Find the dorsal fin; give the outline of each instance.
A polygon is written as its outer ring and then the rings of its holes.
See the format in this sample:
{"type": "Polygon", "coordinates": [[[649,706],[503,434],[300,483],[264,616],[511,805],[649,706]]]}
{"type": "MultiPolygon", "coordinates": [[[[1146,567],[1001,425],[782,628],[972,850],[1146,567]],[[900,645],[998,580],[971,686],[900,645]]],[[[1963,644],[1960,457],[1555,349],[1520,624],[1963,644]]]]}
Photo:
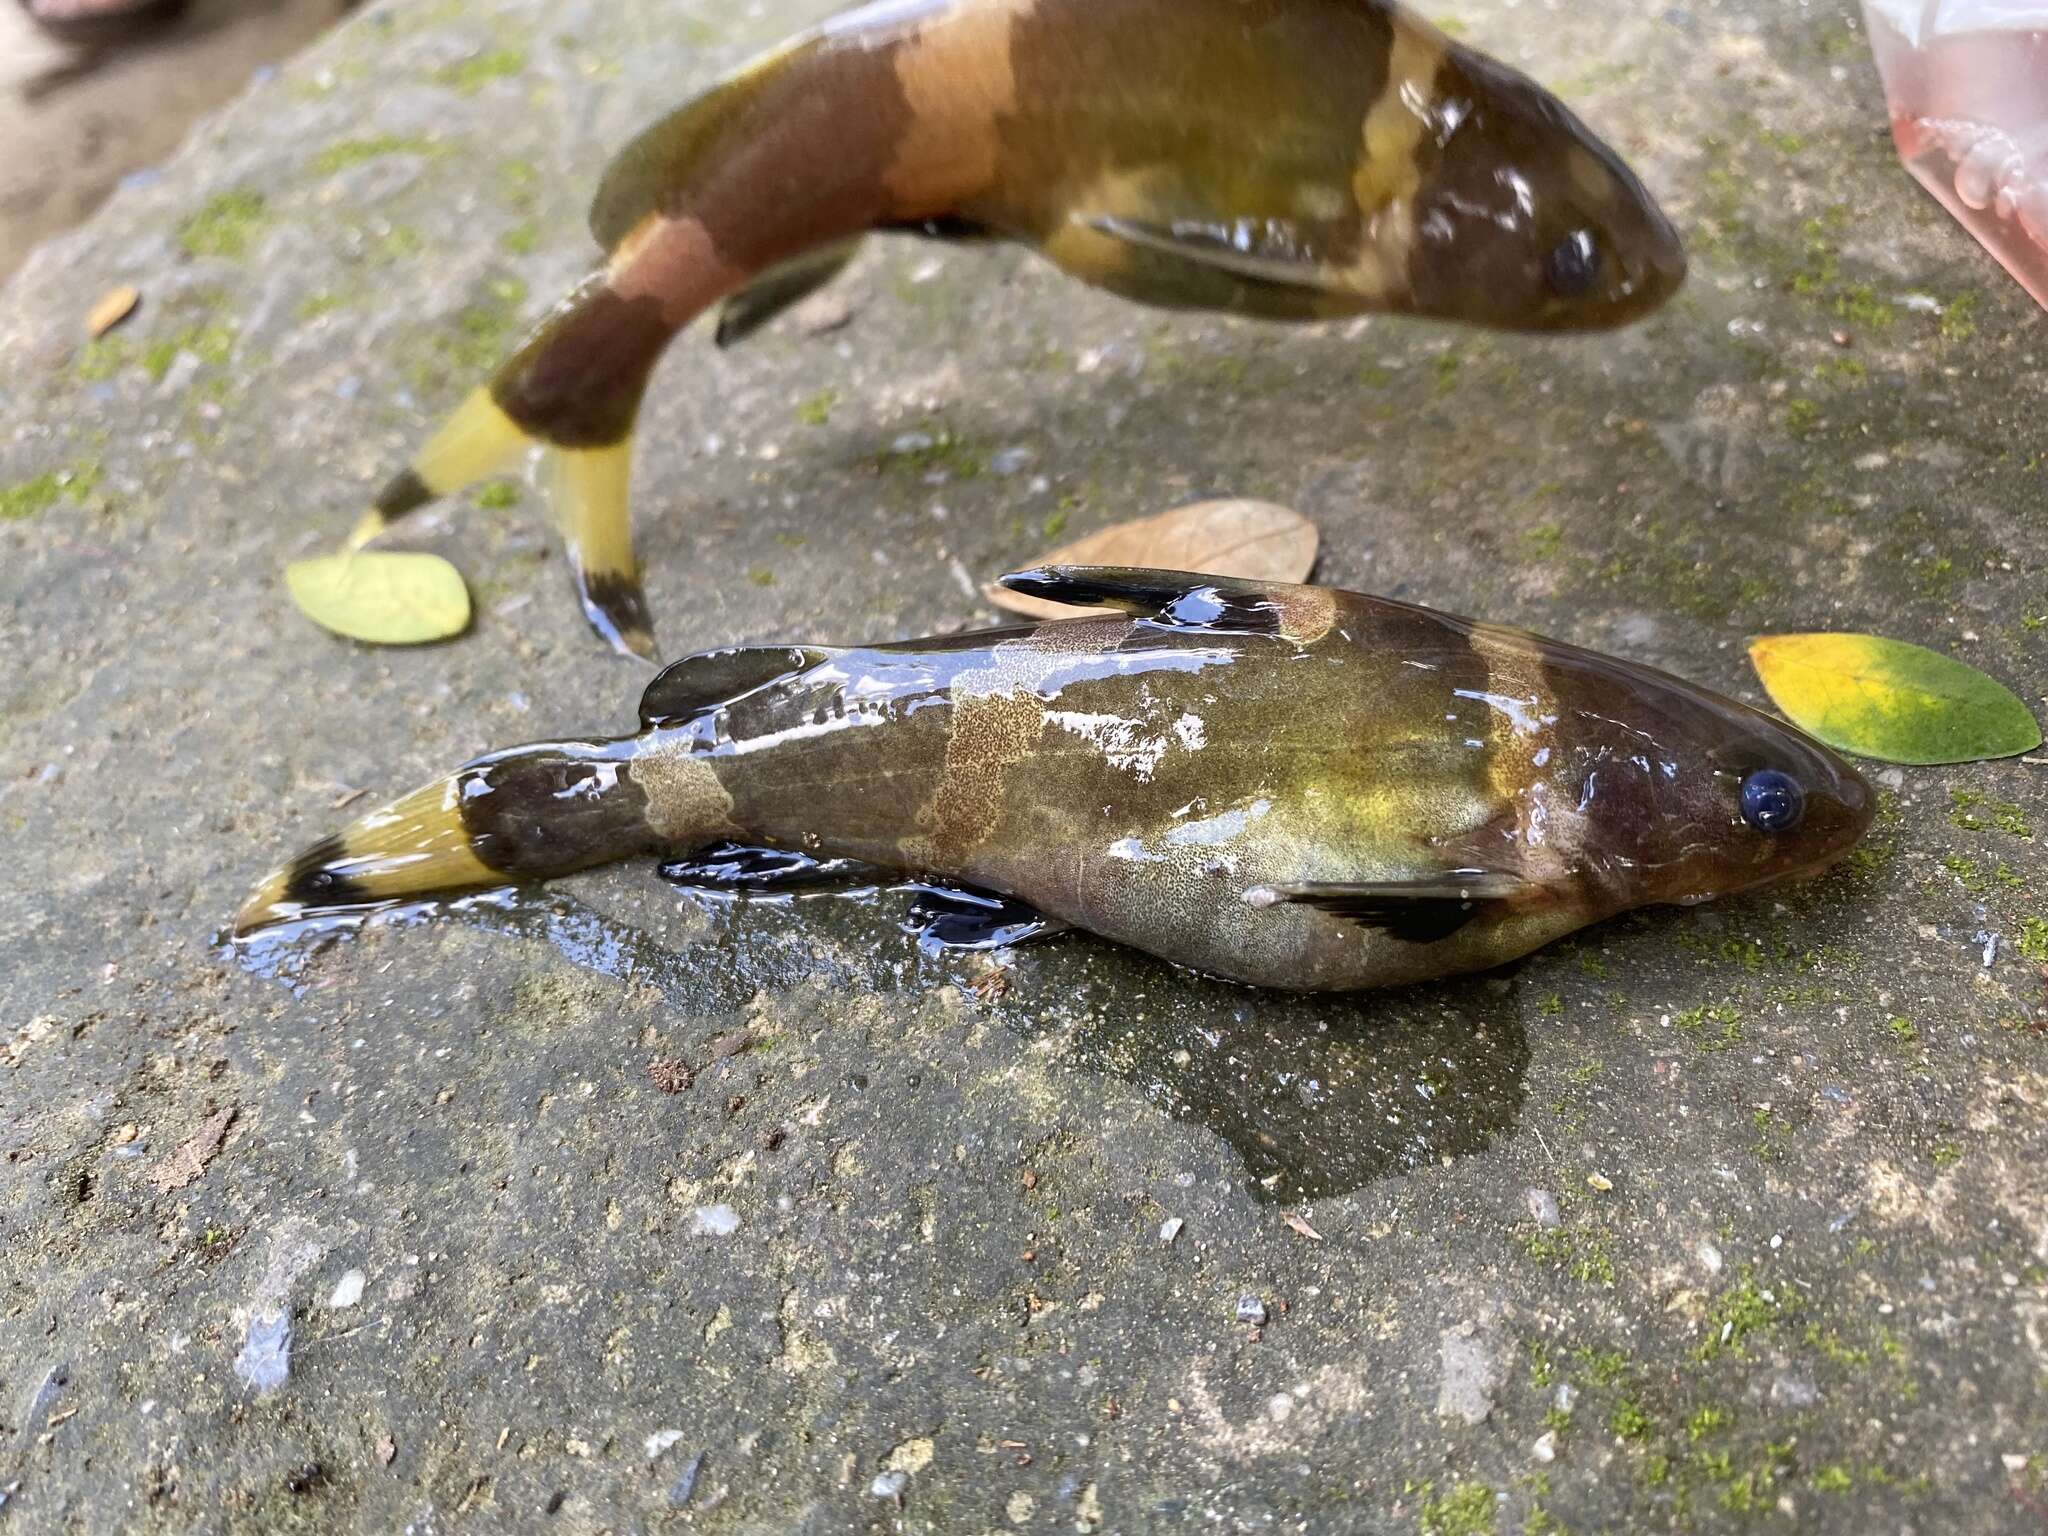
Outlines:
{"type": "Polygon", "coordinates": [[[651,728],[692,718],[776,682],[793,677],[840,654],[820,647],[740,647],[706,652],[679,660],[664,670],[645,691],[639,708],[643,727],[651,728]]]}
{"type": "Polygon", "coordinates": [[[613,251],[648,216],[673,208],[689,174],[731,131],[738,129],[759,88],[806,38],[777,50],[717,84],[641,132],[614,157],[605,170],[588,216],[592,233],[607,253],[613,251]]]}
{"type": "Polygon", "coordinates": [[[1053,566],[1012,573],[999,579],[1003,587],[1028,596],[1079,607],[1111,607],[1165,625],[1233,633],[1282,634],[1286,617],[1283,607],[1274,600],[1278,587],[1250,580],[1173,571],[1117,567],[1053,566]]]}

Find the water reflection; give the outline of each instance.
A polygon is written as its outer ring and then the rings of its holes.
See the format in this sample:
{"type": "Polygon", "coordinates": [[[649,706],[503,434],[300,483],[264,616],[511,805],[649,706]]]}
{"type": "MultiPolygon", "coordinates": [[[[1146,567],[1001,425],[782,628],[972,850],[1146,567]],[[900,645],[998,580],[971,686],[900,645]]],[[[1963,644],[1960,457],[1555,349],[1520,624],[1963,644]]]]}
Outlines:
{"type": "MultiPolygon", "coordinates": [[[[1374,993],[1296,997],[1209,980],[1085,935],[1066,935],[1005,951],[1010,984],[986,1003],[987,1015],[1026,1041],[1057,1033],[1067,1038],[1070,1063],[1129,1082],[1167,1115],[1201,1125],[1234,1148],[1259,1199],[1293,1201],[1349,1192],[1379,1179],[1478,1151],[1516,1123],[1530,1052],[1509,979],[1489,976],[1374,993]]],[[[594,909],[559,887],[504,892],[261,936],[233,947],[244,967],[292,986],[302,985],[313,954],[368,920],[383,925],[438,921],[545,942],[567,961],[609,977],[657,986],[674,1009],[700,1014],[738,1010],[756,995],[818,980],[837,990],[910,991],[950,981],[969,987],[991,968],[984,955],[920,952],[905,892],[881,888],[765,896],[690,890],[677,894],[690,937],[679,941],[594,909]]]]}

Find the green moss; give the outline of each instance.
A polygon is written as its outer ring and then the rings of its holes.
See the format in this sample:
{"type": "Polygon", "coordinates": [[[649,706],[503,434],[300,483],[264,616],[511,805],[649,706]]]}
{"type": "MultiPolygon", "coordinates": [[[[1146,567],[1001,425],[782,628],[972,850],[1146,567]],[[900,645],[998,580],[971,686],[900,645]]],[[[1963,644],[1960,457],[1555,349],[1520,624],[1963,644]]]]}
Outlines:
{"type": "Polygon", "coordinates": [[[1791,1307],[1789,1302],[1781,1303],[1774,1293],[1758,1286],[1749,1267],[1744,1266],[1734,1284],[1715,1299],[1708,1312],[1706,1337],[1694,1353],[1702,1361],[1713,1360],[1724,1351],[1746,1359],[1745,1340],[1752,1334],[1775,1325],[1791,1307]]]}
{"type": "Polygon", "coordinates": [[[1943,309],[1940,322],[1940,333],[1944,340],[1960,342],[1969,340],[1977,334],[1977,326],[1974,315],[1979,295],[1966,292],[1953,299],[1943,309]]]}
{"type": "Polygon", "coordinates": [[[1987,827],[1995,827],[2012,838],[2032,838],[2034,831],[2027,814],[2009,801],[1994,801],[1965,788],[1953,788],[1948,795],[1948,819],[1966,831],[1981,831],[1987,827]]]}
{"type": "Polygon", "coordinates": [[[747,574],[750,582],[758,587],[766,588],[774,585],[776,578],[771,568],[757,567],[749,570],[747,574]]]}
{"type": "Polygon", "coordinates": [[[1816,402],[1808,398],[1800,397],[1792,400],[1785,409],[1784,418],[1787,430],[1797,437],[1804,437],[1810,434],[1818,422],[1819,408],[1816,402]]]}
{"type": "Polygon", "coordinates": [[[1612,1289],[1616,1280],[1616,1274],[1608,1248],[1608,1234],[1596,1227],[1561,1227],[1548,1231],[1538,1230],[1522,1237],[1522,1245],[1531,1259],[1560,1266],[1580,1282],[1612,1289]]]}
{"type": "Polygon", "coordinates": [[[1562,552],[1564,543],[1564,529],[1555,522],[1540,524],[1524,533],[1523,539],[1533,557],[1539,559],[1554,559],[1562,552]]]}
{"type": "Polygon", "coordinates": [[[1528,1357],[1531,1384],[1539,1388],[1549,1387],[1556,1379],[1556,1367],[1546,1343],[1538,1338],[1526,1341],[1525,1350],[1528,1357]]]}
{"type": "Polygon", "coordinates": [[[309,163],[309,169],[317,176],[330,176],[350,168],[395,154],[427,156],[442,153],[442,146],[424,138],[381,135],[373,137],[336,142],[316,153],[309,163]]]}
{"type": "Polygon", "coordinates": [[[1918,1041],[1917,1029],[1909,1019],[1903,1016],[1891,1016],[1886,1022],[1886,1028],[1896,1042],[1903,1045],[1912,1045],[1918,1041]]]}
{"type": "Polygon", "coordinates": [[[344,301],[337,295],[330,293],[318,293],[307,297],[295,308],[294,319],[302,324],[310,323],[343,307],[344,301]]]}
{"type": "Polygon", "coordinates": [[[1491,1536],[1497,1529],[1497,1499],[1493,1490],[1484,1484],[1460,1482],[1444,1495],[1425,1504],[1421,1513],[1421,1528],[1426,1536],[1491,1536]]]}
{"type": "Polygon", "coordinates": [[[812,427],[821,427],[828,424],[832,410],[838,399],[836,390],[826,389],[815,394],[799,404],[796,414],[800,424],[812,427]]]}
{"type": "Polygon", "coordinates": [[[185,328],[171,336],[152,343],[143,350],[137,360],[153,380],[162,381],[182,353],[190,352],[203,364],[218,366],[225,363],[232,354],[236,334],[228,325],[216,324],[185,328]]]}
{"type": "Polygon", "coordinates": [[[1708,1405],[1698,1410],[1689,1417],[1686,1424],[1686,1433],[1689,1441],[1696,1442],[1733,1424],[1733,1414],[1729,1410],[1713,1405],[1708,1405]]]}
{"type": "Polygon", "coordinates": [[[266,202],[262,195],[250,189],[233,189],[216,195],[180,225],[177,237],[180,245],[190,256],[238,260],[246,255],[266,217],[266,202]]]}
{"type": "Polygon", "coordinates": [[[25,520],[46,510],[56,503],[62,491],[58,477],[55,473],[47,473],[0,491],[0,520],[9,521],[25,520]]]}
{"type": "Polygon", "coordinates": [[[60,498],[82,505],[98,486],[102,473],[98,465],[88,461],[80,461],[66,470],[49,472],[0,491],[0,521],[22,521],[40,514],[56,504],[60,498]]]}
{"type": "Polygon", "coordinates": [[[480,508],[490,510],[503,510],[514,506],[521,500],[521,489],[517,483],[511,480],[499,479],[486,483],[474,493],[474,502],[480,508]]]}
{"type": "Polygon", "coordinates": [[[1557,993],[1552,993],[1540,1000],[1538,1007],[1539,1014],[1546,1017],[1556,1017],[1561,1015],[1564,1010],[1561,997],[1557,993]]]}
{"type": "Polygon", "coordinates": [[[508,231],[501,237],[500,246],[509,253],[516,255],[528,255],[538,248],[539,240],[539,228],[535,221],[528,219],[508,231]]]}
{"type": "Polygon", "coordinates": [[[1724,1051],[1740,1043],[1743,1038],[1739,1012],[1728,1004],[1700,1005],[1673,1017],[1673,1024],[1693,1040],[1698,1050],[1708,1053],[1724,1051]]]}
{"type": "Polygon", "coordinates": [[[2040,917],[2027,917],[2022,923],[2018,948],[2023,957],[2036,962],[2048,963],[2048,920],[2040,917]]]}
{"type": "Polygon", "coordinates": [[[1070,511],[1063,506],[1047,516],[1041,524],[1041,536],[1048,540],[1057,539],[1065,532],[1070,520],[1070,511]]]}
{"type": "Polygon", "coordinates": [[[1842,1493],[1850,1491],[1855,1484],[1848,1467],[1839,1463],[1833,1463],[1817,1469],[1811,1479],[1811,1485],[1816,1492],[1827,1493],[1842,1493]]]}
{"type": "Polygon", "coordinates": [[[1635,1441],[1646,1439],[1654,1428],[1654,1424],[1646,1412],[1632,1399],[1624,1397],[1616,1403],[1609,1416],[1609,1427],[1615,1435],[1624,1440],[1635,1441]]]}
{"type": "Polygon", "coordinates": [[[981,455],[943,424],[931,424],[920,434],[905,434],[911,440],[902,449],[892,445],[879,458],[878,463],[883,469],[899,468],[912,470],[921,474],[942,471],[954,479],[969,480],[980,477],[986,467],[981,455]]]}
{"type": "Polygon", "coordinates": [[[1627,1368],[1627,1359],[1619,1350],[1597,1351],[1581,1346],[1573,1352],[1573,1360],[1578,1369],[1597,1386],[1609,1386],[1621,1379],[1627,1368]]]}
{"type": "Polygon", "coordinates": [[[518,74],[527,66],[527,55],[523,50],[512,48],[499,48],[484,52],[439,71],[435,78],[464,96],[474,95],[491,82],[518,74]]]}

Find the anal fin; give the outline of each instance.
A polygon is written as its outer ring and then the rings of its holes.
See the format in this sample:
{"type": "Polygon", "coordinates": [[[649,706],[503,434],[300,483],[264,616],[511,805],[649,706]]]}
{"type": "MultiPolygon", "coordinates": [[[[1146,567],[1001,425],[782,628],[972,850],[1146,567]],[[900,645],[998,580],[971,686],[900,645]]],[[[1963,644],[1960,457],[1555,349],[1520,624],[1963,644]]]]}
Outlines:
{"type": "Polygon", "coordinates": [[[837,277],[850,262],[860,242],[852,240],[823,247],[770,269],[746,288],[725,300],[719,311],[715,342],[721,350],[742,342],[837,277]]]}
{"type": "Polygon", "coordinates": [[[1263,909],[1281,905],[1304,905],[1409,943],[1429,944],[1451,937],[1493,905],[1530,894],[1536,888],[1518,876],[1483,870],[1458,870],[1410,881],[1306,883],[1252,887],[1242,897],[1248,905],[1263,909]]]}
{"type": "Polygon", "coordinates": [[[837,883],[863,875],[870,867],[848,859],[820,859],[797,850],[760,848],[723,841],[661,865],[660,875],[673,884],[701,889],[777,893],[837,883]]]}
{"type": "Polygon", "coordinates": [[[965,887],[920,883],[912,887],[917,893],[911,905],[906,931],[917,932],[920,949],[928,953],[944,951],[985,951],[1003,948],[1064,931],[1069,925],[1041,913],[1027,904],[991,892],[965,887]]]}

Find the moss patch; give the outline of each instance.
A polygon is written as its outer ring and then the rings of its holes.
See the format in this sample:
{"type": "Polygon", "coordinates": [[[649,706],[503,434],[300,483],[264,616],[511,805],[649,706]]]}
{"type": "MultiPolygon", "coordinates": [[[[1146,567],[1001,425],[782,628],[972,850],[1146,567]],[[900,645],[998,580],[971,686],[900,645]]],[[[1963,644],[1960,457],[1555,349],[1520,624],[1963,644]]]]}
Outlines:
{"type": "Polygon", "coordinates": [[[318,152],[308,164],[315,175],[329,176],[350,168],[395,154],[407,154],[425,156],[441,153],[443,148],[433,141],[421,138],[385,135],[337,142],[318,152]]]}
{"type": "Polygon", "coordinates": [[[487,51],[439,71],[435,79],[465,96],[474,95],[493,81],[513,76],[524,70],[528,59],[524,50],[513,48],[500,48],[487,51]]]}
{"type": "Polygon", "coordinates": [[[220,192],[180,225],[177,237],[181,248],[190,256],[239,260],[247,254],[267,216],[267,203],[262,195],[246,188],[220,192]]]}
{"type": "Polygon", "coordinates": [[[1491,1536],[1497,1529],[1497,1499],[1492,1489],[1480,1483],[1459,1483],[1444,1495],[1425,1504],[1421,1513],[1421,1527],[1426,1536],[1491,1536]]]}

